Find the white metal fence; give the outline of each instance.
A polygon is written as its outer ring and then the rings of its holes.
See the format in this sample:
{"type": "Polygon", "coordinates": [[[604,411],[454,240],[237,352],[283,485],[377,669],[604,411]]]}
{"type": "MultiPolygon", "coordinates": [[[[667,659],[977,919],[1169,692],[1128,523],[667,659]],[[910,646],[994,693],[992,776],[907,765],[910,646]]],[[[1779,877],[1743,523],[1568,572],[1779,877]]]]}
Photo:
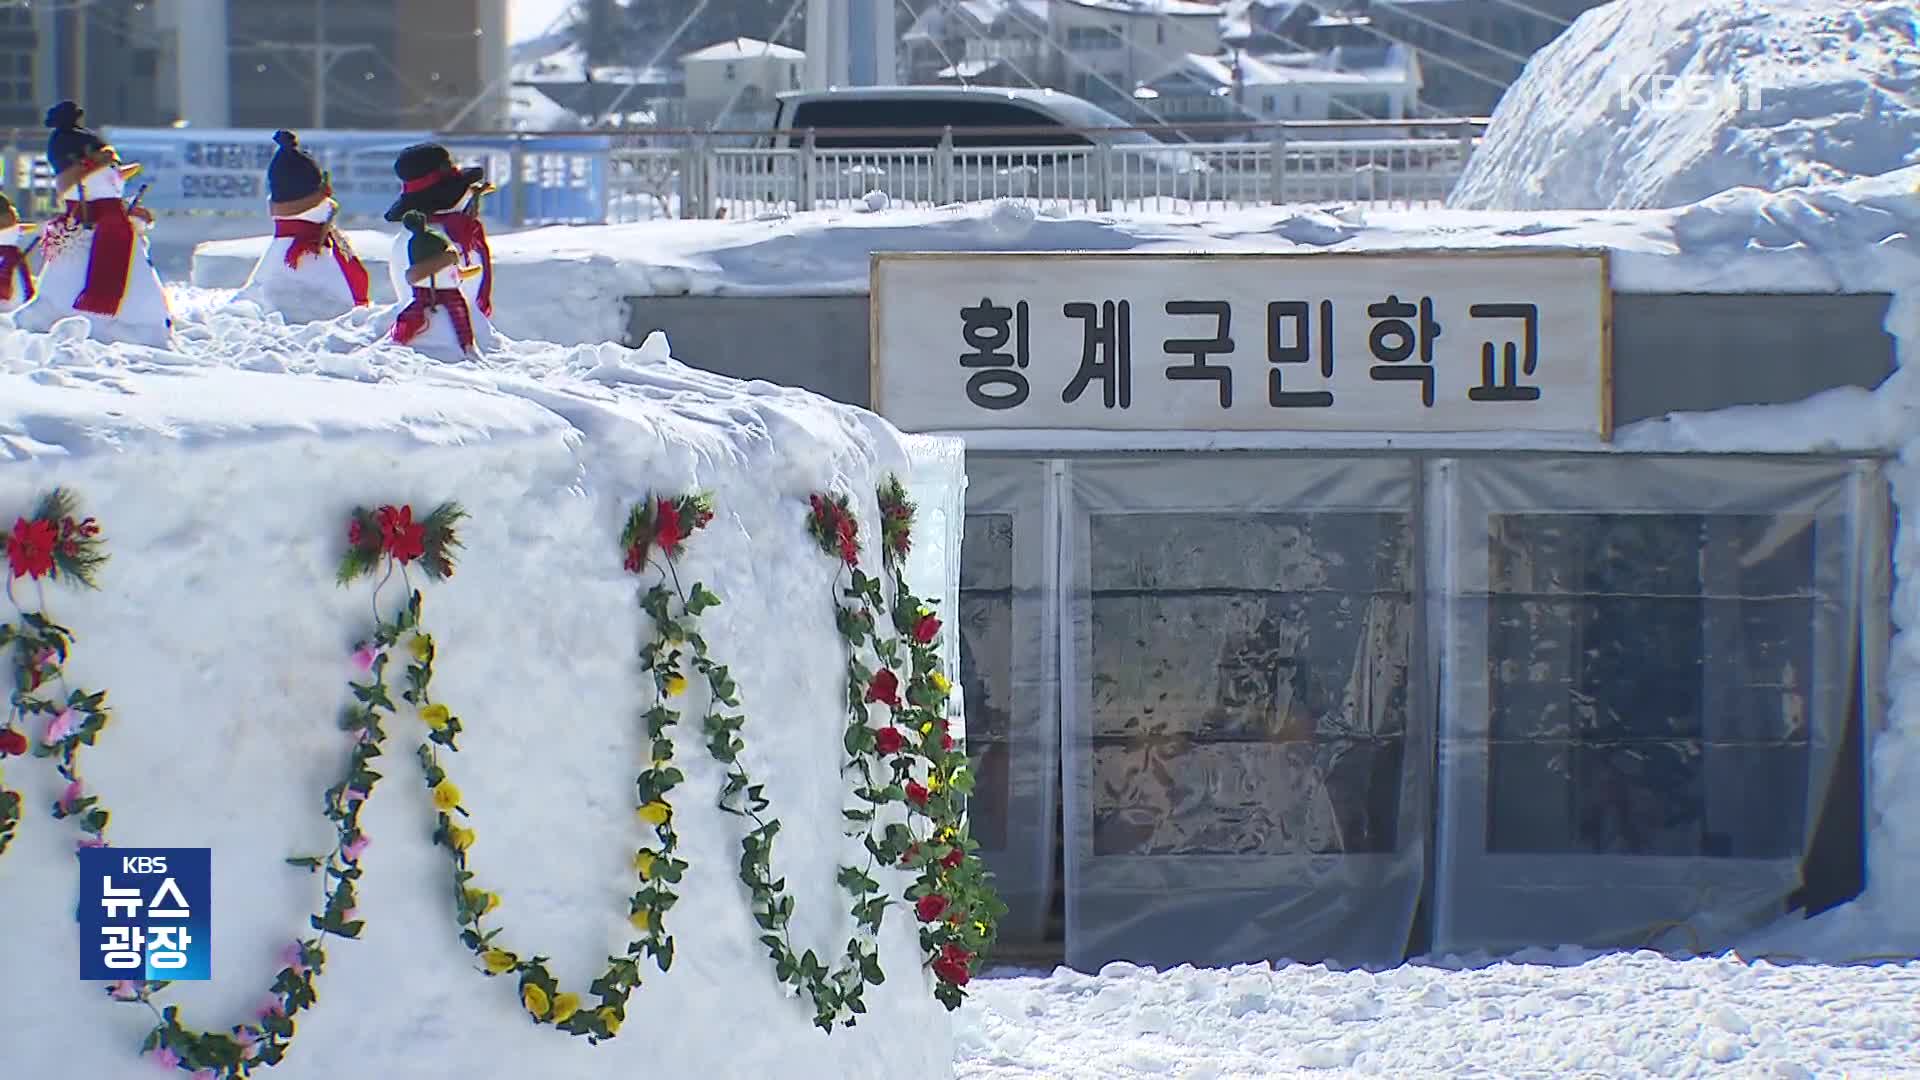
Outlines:
{"type": "MultiPolygon", "coordinates": [[[[1195,141],[1185,132],[1058,129],[1043,137],[1077,145],[1037,146],[1034,130],[970,131],[958,146],[951,129],[910,132],[839,131],[727,132],[657,129],[571,133],[449,134],[439,137],[460,157],[469,150],[486,155],[492,175],[506,180],[498,212],[513,225],[639,221],[654,218],[749,218],[829,208],[926,207],[1010,198],[1060,210],[1198,212],[1299,203],[1334,202],[1415,206],[1443,202],[1475,149],[1484,121],[1428,120],[1355,124],[1299,123],[1213,134],[1222,141],[1195,141]],[[1005,136],[1007,146],[983,145],[1005,136]]],[[[40,153],[45,133],[0,133],[0,171],[7,192],[28,212],[51,210],[50,176],[40,153]]],[[[245,199],[226,212],[257,214],[261,208],[245,199]]],[[[384,158],[361,163],[376,173],[391,166],[384,158]]]]}

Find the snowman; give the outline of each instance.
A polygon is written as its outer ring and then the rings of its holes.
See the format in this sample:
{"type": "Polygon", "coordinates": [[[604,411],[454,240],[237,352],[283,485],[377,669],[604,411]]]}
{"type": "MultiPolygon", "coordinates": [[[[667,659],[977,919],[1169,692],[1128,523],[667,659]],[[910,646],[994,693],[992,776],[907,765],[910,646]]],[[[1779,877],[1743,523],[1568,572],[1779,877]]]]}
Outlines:
{"type": "Polygon", "coordinates": [[[154,223],[151,213],[125,200],[125,183],[140,171],[139,165],[121,163],[117,152],[96,133],[82,126],[83,112],[75,102],[62,101],[47,112],[46,125],[52,129],[46,158],[55,174],[54,189],[66,206],[63,213],[45,224],[38,242],[46,260],[34,296],[13,314],[17,327],[44,332],[60,320],[78,316],[88,319],[95,338],[163,346],[170,340],[172,321],[166,294],[152,265],[145,230],[154,223]]]}
{"type": "Polygon", "coordinates": [[[496,339],[489,318],[492,311],[492,271],[490,251],[477,200],[491,190],[480,167],[456,168],[448,151],[438,144],[422,144],[404,149],[395,162],[395,173],[402,182],[402,193],[384,217],[408,226],[395,241],[388,265],[396,295],[401,298],[392,330],[393,340],[442,359],[473,358],[496,347],[496,339]],[[436,243],[446,248],[415,264],[413,252],[427,253],[436,243]]]}
{"type": "Polygon", "coordinates": [[[274,237],[235,299],[251,301],[267,311],[278,311],[290,322],[309,322],[330,319],[369,303],[369,274],[343,233],[333,225],[340,207],[332,197],[330,182],[312,156],[299,146],[296,134],[281,129],[272,136],[278,147],[268,166],[269,211],[274,221],[274,237]]]}
{"type": "Polygon", "coordinates": [[[11,310],[34,297],[36,285],[26,255],[33,245],[29,243],[24,250],[21,243],[24,234],[32,232],[35,226],[21,222],[14,206],[4,194],[0,194],[0,311],[11,310]]]}

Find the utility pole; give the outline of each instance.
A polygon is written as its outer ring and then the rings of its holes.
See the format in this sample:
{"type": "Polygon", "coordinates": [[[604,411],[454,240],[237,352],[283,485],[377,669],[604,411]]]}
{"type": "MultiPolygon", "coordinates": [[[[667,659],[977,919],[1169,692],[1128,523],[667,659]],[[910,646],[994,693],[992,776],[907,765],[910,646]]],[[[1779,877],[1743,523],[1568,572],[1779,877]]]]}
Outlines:
{"type": "Polygon", "coordinates": [[[325,35],[324,0],[314,0],[314,40],[310,42],[262,41],[254,44],[233,46],[233,51],[255,51],[308,53],[312,61],[313,111],[310,127],[316,130],[324,130],[326,126],[328,72],[337,61],[353,54],[376,51],[373,46],[364,44],[341,45],[327,43],[325,35]]]}

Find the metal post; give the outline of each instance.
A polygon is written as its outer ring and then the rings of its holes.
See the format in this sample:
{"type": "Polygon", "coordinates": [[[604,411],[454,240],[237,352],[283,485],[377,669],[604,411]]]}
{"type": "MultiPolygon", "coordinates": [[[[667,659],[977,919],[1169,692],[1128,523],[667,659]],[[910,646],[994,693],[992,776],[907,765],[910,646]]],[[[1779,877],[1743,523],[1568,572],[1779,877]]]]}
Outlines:
{"type": "Polygon", "coordinates": [[[1287,138],[1286,128],[1282,125],[1277,127],[1270,142],[1270,174],[1269,178],[1270,190],[1270,204],[1283,206],[1286,202],[1285,184],[1286,180],[1287,138]]]}
{"type": "Polygon", "coordinates": [[[325,46],[324,0],[314,0],[314,14],[315,42],[313,50],[313,64],[314,98],[312,127],[317,131],[325,131],[327,96],[328,51],[325,46]]]}
{"type": "Polygon", "coordinates": [[[816,138],[814,129],[808,128],[800,145],[794,171],[796,187],[794,198],[796,211],[804,211],[813,209],[813,179],[815,171],[816,138]]]}
{"type": "Polygon", "coordinates": [[[511,140],[509,154],[510,162],[509,171],[511,223],[515,228],[524,227],[527,216],[527,180],[525,135],[516,133],[511,140]]]}
{"type": "Polygon", "coordinates": [[[955,159],[952,126],[948,125],[944,129],[936,151],[934,163],[935,205],[940,206],[948,205],[955,201],[954,190],[954,179],[955,159]]]}

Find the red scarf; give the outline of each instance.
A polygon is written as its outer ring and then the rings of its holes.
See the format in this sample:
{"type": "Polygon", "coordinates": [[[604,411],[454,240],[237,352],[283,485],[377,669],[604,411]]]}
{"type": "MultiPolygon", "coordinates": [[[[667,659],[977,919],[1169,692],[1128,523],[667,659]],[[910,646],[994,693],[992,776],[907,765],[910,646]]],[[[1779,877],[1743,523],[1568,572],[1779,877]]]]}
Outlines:
{"type": "Polygon", "coordinates": [[[67,216],[82,223],[92,233],[85,287],[72,304],[75,310],[107,317],[117,316],[129,285],[135,252],[134,231],[126,206],[118,197],[88,200],[83,206],[75,200],[67,200],[67,216]]]}
{"type": "Polygon", "coordinates": [[[367,306],[370,301],[370,276],[361,261],[336,240],[327,223],[275,218],[275,237],[293,239],[285,257],[285,265],[295,269],[304,256],[320,254],[329,248],[349,288],[356,306],[367,306]]]}
{"type": "Polygon", "coordinates": [[[397,317],[392,334],[393,340],[401,344],[408,344],[428,326],[430,312],[437,308],[445,310],[452,322],[457,339],[464,350],[472,350],[476,341],[465,296],[456,288],[440,289],[416,286],[412,289],[413,299],[397,317]]]}
{"type": "Polygon", "coordinates": [[[35,283],[31,270],[18,245],[0,245],[0,301],[12,301],[14,293],[14,279],[17,273],[23,287],[23,300],[30,301],[35,297],[35,283]]]}
{"type": "Polygon", "coordinates": [[[482,270],[481,281],[478,293],[478,306],[483,315],[492,318],[492,280],[491,253],[484,225],[478,216],[464,211],[453,211],[434,214],[430,220],[444,229],[465,258],[477,252],[482,270]]]}

